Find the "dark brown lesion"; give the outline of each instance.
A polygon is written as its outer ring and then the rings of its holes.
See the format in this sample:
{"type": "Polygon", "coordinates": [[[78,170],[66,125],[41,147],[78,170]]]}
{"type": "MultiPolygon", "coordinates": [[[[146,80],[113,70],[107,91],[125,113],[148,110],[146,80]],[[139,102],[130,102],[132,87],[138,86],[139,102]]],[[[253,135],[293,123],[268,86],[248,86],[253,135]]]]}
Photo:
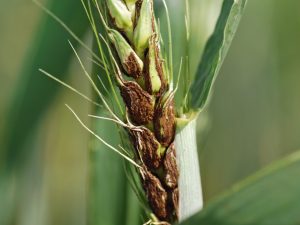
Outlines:
{"type": "Polygon", "coordinates": [[[161,148],[160,144],[156,139],[153,133],[148,129],[144,127],[139,127],[138,129],[132,130],[130,132],[135,150],[140,157],[142,162],[146,165],[148,169],[153,170],[158,169],[161,164],[162,158],[161,154],[160,153],[160,148],[161,148]]]}
{"type": "MultiPolygon", "coordinates": [[[[161,159],[158,158],[154,160],[147,157],[152,157],[153,152],[149,153],[149,149],[148,148],[153,149],[149,146],[143,146],[144,150],[144,155],[139,156],[143,158],[142,167],[140,173],[143,185],[149,205],[152,210],[158,219],[162,221],[167,221],[166,224],[172,223],[178,221],[178,201],[179,197],[178,186],[178,180],[179,174],[177,166],[176,157],[175,146],[173,142],[163,156],[165,157],[161,159]],[[153,166],[153,162],[157,162],[157,164],[153,166]]],[[[131,131],[135,136],[133,139],[140,135],[131,131]]],[[[148,130],[150,133],[144,136],[151,136],[151,131],[148,130]]],[[[137,145],[138,141],[134,141],[134,145],[137,145]]],[[[152,142],[148,142],[149,144],[152,142]]]]}
{"type": "Polygon", "coordinates": [[[170,222],[174,222],[178,221],[178,211],[179,205],[178,207],[179,198],[178,183],[179,173],[177,165],[176,156],[176,152],[174,143],[172,143],[167,150],[163,161],[163,167],[164,175],[162,179],[166,190],[168,194],[168,221],[170,222]]]}
{"type": "Polygon", "coordinates": [[[131,119],[135,124],[140,125],[145,125],[149,123],[153,120],[154,112],[154,101],[151,95],[150,95],[140,87],[137,83],[132,81],[127,81],[129,82],[124,82],[124,83],[120,88],[121,95],[125,103],[129,113],[129,115],[131,119]]]}
{"type": "Polygon", "coordinates": [[[167,193],[159,179],[150,172],[145,167],[142,172],[141,170],[141,174],[143,181],[143,186],[145,190],[148,201],[151,208],[154,213],[160,220],[165,221],[168,219],[168,193],[167,193]]]}
{"type": "Polygon", "coordinates": [[[155,135],[158,140],[163,146],[167,147],[173,142],[175,135],[176,127],[174,101],[173,99],[167,102],[167,104],[159,103],[157,105],[154,116],[154,129],[155,135]]]}
{"type": "Polygon", "coordinates": [[[178,183],[178,179],[179,175],[176,158],[176,154],[175,147],[174,143],[172,143],[167,150],[165,155],[163,163],[164,173],[164,182],[167,187],[173,189],[177,187],[178,183]]]}
{"type": "Polygon", "coordinates": [[[142,74],[142,69],[139,64],[137,60],[138,55],[134,55],[134,53],[130,53],[128,57],[123,64],[124,69],[129,76],[135,78],[133,79],[138,79],[142,74]]]}

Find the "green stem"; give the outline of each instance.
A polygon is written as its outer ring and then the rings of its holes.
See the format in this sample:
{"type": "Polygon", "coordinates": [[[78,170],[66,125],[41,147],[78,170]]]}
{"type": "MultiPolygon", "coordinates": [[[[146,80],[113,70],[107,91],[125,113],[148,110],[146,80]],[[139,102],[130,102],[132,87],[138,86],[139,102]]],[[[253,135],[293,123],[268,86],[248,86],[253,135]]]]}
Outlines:
{"type": "Polygon", "coordinates": [[[196,136],[196,119],[194,119],[183,128],[179,132],[176,136],[175,141],[176,151],[179,170],[179,181],[178,185],[179,191],[179,221],[182,221],[193,215],[202,209],[203,205],[203,201],[201,181],[199,163],[198,158],[196,136]]]}

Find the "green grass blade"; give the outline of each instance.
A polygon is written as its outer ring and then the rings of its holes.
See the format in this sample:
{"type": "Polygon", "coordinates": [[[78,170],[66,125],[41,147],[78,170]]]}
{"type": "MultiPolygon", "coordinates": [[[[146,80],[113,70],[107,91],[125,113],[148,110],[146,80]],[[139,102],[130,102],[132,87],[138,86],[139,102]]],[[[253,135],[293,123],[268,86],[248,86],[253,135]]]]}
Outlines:
{"type": "Polygon", "coordinates": [[[123,224],[130,225],[139,225],[143,224],[142,218],[143,212],[140,203],[139,203],[136,195],[133,191],[131,187],[127,181],[127,193],[126,204],[127,202],[126,211],[126,218],[122,221],[124,221],[123,224]]]}
{"type": "MultiPolygon", "coordinates": [[[[89,225],[99,224],[108,225],[113,225],[124,224],[123,222],[126,216],[126,210],[127,186],[125,173],[123,167],[123,161],[121,157],[113,152],[92,136],[89,154],[90,155],[89,172],[89,185],[88,208],[87,212],[88,222],[89,225]]],[[[97,134],[106,139],[109,139],[112,144],[116,146],[121,142],[116,131],[117,130],[116,125],[112,124],[112,122],[92,119],[94,130],[96,130],[97,134]]],[[[99,111],[95,113],[99,113],[99,111]]]]}
{"type": "MultiPolygon", "coordinates": [[[[141,212],[137,196],[136,197],[128,182],[124,167],[124,163],[129,163],[93,136],[91,136],[91,144],[89,147],[89,183],[87,204],[88,206],[87,215],[88,221],[88,225],[100,224],[107,225],[115,225],[124,224],[137,225],[141,224],[140,216],[141,212]]],[[[102,138],[108,140],[113,146],[117,146],[122,143],[118,131],[119,128],[112,121],[93,118],[91,119],[93,130],[102,138]]],[[[102,109],[97,107],[95,110],[94,114],[99,115],[105,115],[102,109]]]]}
{"type": "Polygon", "coordinates": [[[196,72],[195,79],[192,83],[190,93],[191,95],[190,106],[192,109],[199,110],[203,108],[206,102],[209,95],[210,90],[215,79],[220,69],[234,36],[243,13],[247,0],[224,0],[223,3],[220,15],[217,22],[215,29],[212,35],[209,39],[205,47],[203,55],[200,63],[196,72]]]}
{"type": "MultiPolygon", "coordinates": [[[[42,68],[54,74],[61,74],[60,79],[63,80],[66,76],[70,61],[73,56],[72,50],[66,41],[72,38],[57,22],[50,17],[45,15],[37,30],[37,34],[30,46],[29,51],[24,62],[23,67],[19,75],[20,79],[16,89],[8,115],[6,126],[6,133],[4,150],[6,155],[5,158],[6,166],[18,165],[22,158],[31,154],[23,151],[24,144],[31,133],[36,127],[43,115],[49,107],[59,88],[57,84],[51,81],[41,74],[37,69],[42,68]]],[[[64,1],[58,0],[51,0],[47,7],[56,15],[69,26],[72,31],[81,37],[85,34],[88,26],[88,22],[81,5],[80,1],[76,1],[68,0],[64,1]]]]}
{"type": "Polygon", "coordinates": [[[234,187],[226,193],[213,201],[205,207],[203,211],[181,224],[183,225],[196,225],[200,224],[211,225],[266,225],[270,224],[275,225],[282,225],[299,224],[300,218],[300,182],[299,178],[300,164],[300,150],[284,159],[277,162],[257,173],[234,187]]]}

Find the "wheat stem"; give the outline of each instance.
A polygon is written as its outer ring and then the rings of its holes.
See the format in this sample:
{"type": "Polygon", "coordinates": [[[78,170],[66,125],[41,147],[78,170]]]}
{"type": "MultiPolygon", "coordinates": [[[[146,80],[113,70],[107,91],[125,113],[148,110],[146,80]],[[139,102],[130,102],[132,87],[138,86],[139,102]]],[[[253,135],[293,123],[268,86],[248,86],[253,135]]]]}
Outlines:
{"type": "Polygon", "coordinates": [[[175,139],[175,143],[177,151],[177,159],[180,173],[178,187],[179,185],[179,221],[182,221],[186,219],[201,210],[203,206],[202,186],[201,185],[200,169],[198,159],[197,145],[196,138],[196,119],[194,119],[177,134],[175,139]]]}

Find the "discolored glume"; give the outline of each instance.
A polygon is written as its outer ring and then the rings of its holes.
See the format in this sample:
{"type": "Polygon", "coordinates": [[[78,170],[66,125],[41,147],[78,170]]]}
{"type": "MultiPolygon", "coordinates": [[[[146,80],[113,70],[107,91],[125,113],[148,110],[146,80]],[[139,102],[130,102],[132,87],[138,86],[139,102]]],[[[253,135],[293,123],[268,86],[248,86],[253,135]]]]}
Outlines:
{"type": "Polygon", "coordinates": [[[174,100],[169,101],[165,106],[162,104],[156,104],[158,105],[155,110],[154,119],[154,129],[155,135],[157,139],[162,145],[163,146],[167,147],[171,144],[174,139],[176,127],[175,120],[174,100]]]}
{"type": "Polygon", "coordinates": [[[143,182],[144,190],[145,188],[147,198],[149,202],[151,208],[157,217],[161,220],[166,220],[168,216],[168,195],[166,191],[163,187],[159,179],[156,177],[150,172],[145,168],[142,173],[143,182]]]}
{"type": "Polygon", "coordinates": [[[161,164],[161,146],[159,142],[156,139],[152,132],[148,129],[144,127],[140,127],[139,130],[134,130],[130,131],[132,138],[134,146],[134,147],[141,158],[144,164],[151,170],[157,169],[161,164]]]}
{"type": "Polygon", "coordinates": [[[114,46],[120,61],[122,65],[122,67],[125,71],[127,75],[136,79],[140,77],[142,74],[143,69],[144,65],[143,62],[137,55],[127,41],[122,35],[122,34],[117,31],[112,29],[113,30],[109,31],[108,36],[110,38],[111,42],[114,46]]]}
{"type": "Polygon", "coordinates": [[[165,171],[164,178],[164,182],[166,186],[172,189],[176,188],[177,187],[179,174],[177,166],[176,157],[175,147],[174,143],[172,143],[167,150],[165,156],[163,163],[164,173],[165,171]]]}
{"type": "Polygon", "coordinates": [[[140,77],[142,74],[142,69],[137,61],[137,56],[132,53],[124,60],[123,66],[126,72],[132,77],[136,79],[140,77]]]}
{"type": "Polygon", "coordinates": [[[139,86],[136,82],[128,81],[129,82],[124,82],[124,83],[120,88],[121,95],[128,109],[130,118],[135,124],[140,125],[145,125],[152,121],[153,120],[154,112],[154,101],[151,95],[150,95],[139,86]]]}

